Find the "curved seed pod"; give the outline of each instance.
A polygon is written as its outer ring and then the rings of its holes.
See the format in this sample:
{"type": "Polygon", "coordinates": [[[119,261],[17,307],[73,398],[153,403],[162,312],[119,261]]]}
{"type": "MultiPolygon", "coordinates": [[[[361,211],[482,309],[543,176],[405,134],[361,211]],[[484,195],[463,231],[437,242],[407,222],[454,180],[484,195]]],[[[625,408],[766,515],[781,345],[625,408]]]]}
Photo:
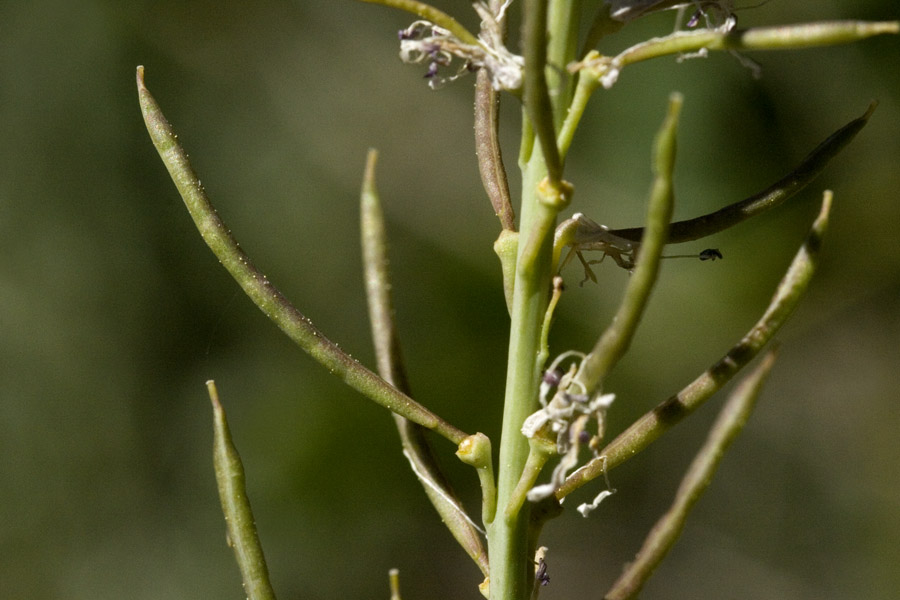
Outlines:
{"type": "MultiPolygon", "coordinates": [[[[667,243],[681,243],[696,240],[725,230],[745,220],[776,207],[803,189],[822,172],[830,160],[846,147],[863,128],[877,106],[877,102],[873,102],[863,115],[853,120],[832,134],[805,157],[797,167],[787,175],[764,190],[747,198],[712,213],[691,219],[677,222],[670,225],[667,243]]],[[[607,231],[611,235],[638,243],[643,235],[643,228],[632,228],[607,231]]]]}
{"type": "MultiPolygon", "coordinates": [[[[361,219],[361,238],[369,314],[379,373],[390,383],[406,394],[410,389],[402,359],[393,308],[384,217],[375,181],[376,150],[369,150],[360,201],[361,219]]],[[[404,455],[408,458],[411,468],[422,484],[427,496],[454,537],[486,576],[488,571],[487,555],[478,532],[471,519],[465,512],[435,458],[421,426],[395,414],[394,419],[402,443],[404,455]]]]}
{"type": "Polygon", "coordinates": [[[347,354],[313,325],[268,279],[254,264],[235,239],[213,206],[174,131],[144,83],[144,67],[138,66],[136,75],[141,109],[150,136],[201,235],[208,246],[257,307],[291,339],[313,358],[354,389],[393,412],[434,431],[457,445],[468,436],[401,392],[347,354]]]}

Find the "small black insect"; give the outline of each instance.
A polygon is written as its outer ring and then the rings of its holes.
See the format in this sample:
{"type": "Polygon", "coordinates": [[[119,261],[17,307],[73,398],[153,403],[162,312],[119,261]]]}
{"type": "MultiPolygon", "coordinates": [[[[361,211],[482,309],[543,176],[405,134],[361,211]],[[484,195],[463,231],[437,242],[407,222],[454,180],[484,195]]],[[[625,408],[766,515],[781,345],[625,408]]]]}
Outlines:
{"type": "Polygon", "coordinates": [[[715,248],[709,248],[711,249],[706,249],[700,252],[699,257],[701,261],[721,259],[724,257],[719,250],[715,248]]]}

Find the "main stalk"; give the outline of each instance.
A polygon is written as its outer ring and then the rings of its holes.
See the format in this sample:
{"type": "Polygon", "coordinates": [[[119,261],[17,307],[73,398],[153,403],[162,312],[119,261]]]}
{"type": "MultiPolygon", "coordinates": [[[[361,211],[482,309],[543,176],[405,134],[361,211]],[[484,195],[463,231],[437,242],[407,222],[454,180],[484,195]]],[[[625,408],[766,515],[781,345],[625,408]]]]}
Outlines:
{"type": "Polygon", "coordinates": [[[541,334],[551,290],[553,236],[558,214],[568,202],[570,191],[560,179],[562,169],[555,136],[569,105],[572,85],[559,71],[574,58],[581,2],[577,0],[526,0],[524,4],[523,35],[525,62],[525,79],[522,146],[519,160],[523,179],[515,281],[511,306],[511,324],[504,410],[497,476],[497,514],[488,532],[491,600],[526,600],[530,598],[534,582],[533,546],[535,542],[529,534],[530,505],[527,501],[519,510],[507,511],[510,498],[522,474],[529,451],[528,441],[520,431],[524,420],[538,408],[538,397],[543,359],[541,355],[541,334]],[[548,161],[542,148],[554,154],[548,161]],[[548,181],[548,162],[553,165],[548,181]]]}

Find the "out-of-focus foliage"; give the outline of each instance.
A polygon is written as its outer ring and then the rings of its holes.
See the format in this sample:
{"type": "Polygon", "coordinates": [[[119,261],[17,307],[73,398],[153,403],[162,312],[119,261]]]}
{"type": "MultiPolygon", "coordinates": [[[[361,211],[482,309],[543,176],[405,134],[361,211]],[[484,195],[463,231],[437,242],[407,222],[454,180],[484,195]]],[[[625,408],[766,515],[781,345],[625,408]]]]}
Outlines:
{"type": "MultiPolygon", "coordinates": [[[[240,580],[224,535],[211,461],[212,423],[203,382],[216,378],[241,454],[274,585],[284,598],[369,598],[387,595],[387,569],[397,566],[407,597],[475,597],[478,573],[438,523],[408,468],[387,413],[360,399],[299,352],[243,297],[202,244],[143,128],[134,87],[134,66],[145,64],[148,83],[177,128],[219,210],[258,265],[333,339],[371,365],[357,237],[357,197],[366,148],[380,147],[379,183],[390,229],[398,317],[415,397],[465,430],[498,433],[506,346],[506,312],[492,243],[498,226],[478,181],[471,129],[471,78],[431,92],[416,69],[398,61],[395,30],[408,25],[407,15],[353,2],[42,2],[0,3],[0,510],[0,594],[5,598],[240,598],[240,580]],[[339,463],[350,478],[333,477],[339,463]]],[[[869,126],[811,188],[785,208],[712,239],[724,261],[668,261],[632,353],[611,383],[619,399],[610,414],[612,432],[693,378],[753,323],[816,212],[821,188],[833,187],[836,201],[822,269],[810,295],[780,336],[784,346],[759,408],[645,597],[890,598],[900,586],[897,390],[900,386],[900,258],[896,238],[900,214],[900,84],[896,38],[882,37],[851,46],[755,55],[765,69],[759,82],[727,54],[678,64],[665,59],[629,68],[610,92],[597,92],[570,155],[567,176],[577,187],[573,208],[615,228],[639,224],[649,183],[649,145],[671,89],[685,93],[677,171],[677,219],[700,214],[747,195],[780,177],[831,131],[881,100],[869,126]]],[[[596,597],[617,575],[672,494],[714,411],[710,408],[615,474],[616,494],[586,523],[574,513],[548,525],[550,584],[543,598],[596,597]]],[[[601,286],[568,286],[552,350],[586,349],[609,317],[626,273],[601,264],[601,286]]],[[[739,13],[741,26],[840,18],[896,19],[895,2],[836,0],[822,3],[773,2],[739,13]]],[[[672,26],[665,13],[634,24],[603,43],[608,53],[672,26]]],[[[441,440],[435,444],[469,500],[477,500],[476,481],[441,440]]],[[[518,108],[506,99],[507,163],[514,168],[518,108]]],[[[437,4],[475,26],[466,2],[437,4]]]]}

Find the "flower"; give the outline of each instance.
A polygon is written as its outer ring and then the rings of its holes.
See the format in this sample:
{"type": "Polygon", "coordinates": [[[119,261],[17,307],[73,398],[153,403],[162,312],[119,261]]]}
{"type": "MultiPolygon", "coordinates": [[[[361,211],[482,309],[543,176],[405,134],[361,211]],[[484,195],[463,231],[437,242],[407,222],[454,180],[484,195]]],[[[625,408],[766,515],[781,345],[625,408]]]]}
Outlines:
{"type": "Polygon", "coordinates": [[[455,80],[469,72],[484,68],[489,75],[494,89],[513,91],[521,89],[524,58],[512,53],[503,45],[501,27],[507,3],[502,6],[498,14],[494,15],[485,3],[479,2],[473,6],[482,19],[482,30],[477,45],[465,43],[446,29],[426,20],[418,20],[399,32],[401,61],[410,64],[427,64],[426,78],[431,88],[436,89],[447,83],[455,80]]]}

